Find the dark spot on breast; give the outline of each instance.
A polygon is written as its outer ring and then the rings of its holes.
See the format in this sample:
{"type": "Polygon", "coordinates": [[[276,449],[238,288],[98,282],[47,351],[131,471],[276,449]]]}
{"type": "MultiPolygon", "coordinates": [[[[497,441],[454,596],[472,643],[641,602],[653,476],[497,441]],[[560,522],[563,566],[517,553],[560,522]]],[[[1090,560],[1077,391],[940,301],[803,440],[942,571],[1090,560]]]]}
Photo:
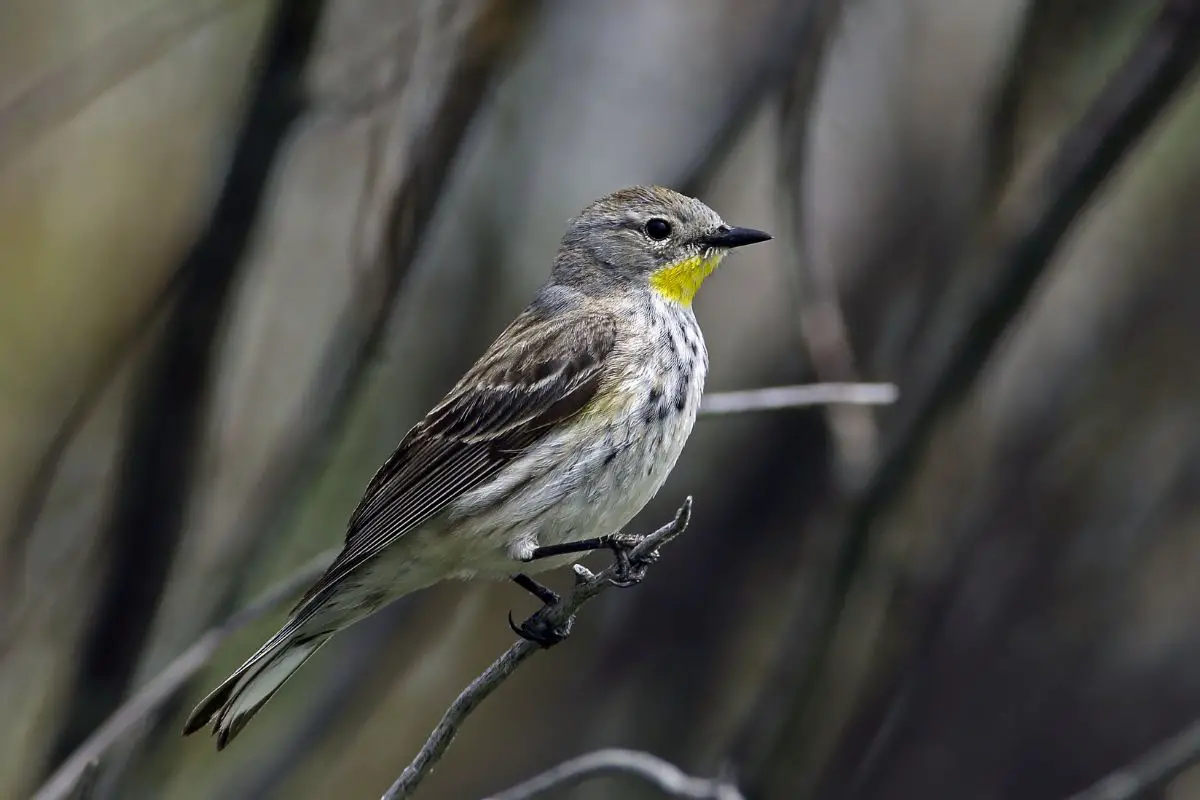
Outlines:
{"type": "Polygon", "coordinates": [[[603,461],[603,465],[607,466],[611,464],[616,458],[619,450],[615,447],[611,447],[606,455],[603,461]]]}
{"type": "Polygon", "coordinates": [[[663,392],[661,386],[652,386],[649,392],[649,402],[654,403],[658,401],[662,396],[663,392]]]}
{"type": "Polygon", "coordinates": [[[674,406],[677,412],[682,412],[686,405],[686,396],[684,391],[680,391],[675,398],[674,406]]]}
{"type": "Polygon", "coordinates": [[[665,420],[671,415],[671,405],[667,403],[661,403],[658,407],[658,419],[661,421],[665,420]]]}
{"type": "Polygon", "coordinates": [[[692,355],[694,356],[698,355],[698,346],[695,340],[689,337],[688,342],[689,349],[692,355]]]}
{"type": "Polygon", "coordinates": [[[643,416],[643,420],[645,425],[649,426],[653,424],[655,420],[655,406],[652,404],[647,404],[643,416]]]}

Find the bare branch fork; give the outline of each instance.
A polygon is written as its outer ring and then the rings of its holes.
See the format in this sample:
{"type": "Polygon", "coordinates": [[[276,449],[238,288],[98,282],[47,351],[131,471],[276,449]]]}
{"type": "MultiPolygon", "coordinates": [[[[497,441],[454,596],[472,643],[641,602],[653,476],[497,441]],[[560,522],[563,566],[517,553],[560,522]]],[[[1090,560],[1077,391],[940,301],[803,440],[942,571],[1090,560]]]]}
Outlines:
{"type": "MultiPolygon", "coordinates": [[[[382,800],[403,800],[411,795],[444,754],[468,715],[525,661],[543,647],[531,641],[522,639],[515,643],[470,684],[452,703],[417,755],[382,797],[382,800]]],[[[574,565],[575,585],[570,593],[535,613],[527,625],[569,632],[575,614],[584,603],[612,587],[621,567],[618,562],[597,574],[580,565],[574,565]]],[[[647,563],[655,559],[659,548],[683,533],[690,520],[692,500],[689,496],[680,507],[673,520],[642,539],[628,554],[630,563],[647,563]]]]}

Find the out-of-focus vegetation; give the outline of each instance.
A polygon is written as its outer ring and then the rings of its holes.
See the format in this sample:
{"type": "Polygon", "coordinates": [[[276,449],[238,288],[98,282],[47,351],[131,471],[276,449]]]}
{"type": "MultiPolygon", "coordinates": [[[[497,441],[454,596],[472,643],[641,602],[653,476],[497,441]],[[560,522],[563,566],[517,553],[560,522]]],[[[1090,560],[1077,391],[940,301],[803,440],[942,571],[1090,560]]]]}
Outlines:
{"type": "MultiPolygon", "coordinates": [[[[899,384],[896,409],[793,410],[702,419],[673,477],[639,522],[646,529],[666,519],[686,493],[697,497],[692,529],[637,590],[608,593],[584,610],[569,642],[533,659],[472,717],[423,792],[433,798],[482,797],[569,756],[606,744],[646,749],[700,775],[730,769],[753,798],[1057,798],[1081,789],[1200,715],[1200,91],[1190,79],[1091,193],[1028,292],[934,416],[893,487],[865,511],[862,499],[957,346],[977,325],[981,298],[1012,261],[1008,240],[1042,210],[1048,163],[1154,26],[1165,3],[1142,0],[605,0],[291,0],[5,0],[0,6],[0,710],[0,798],[25,798],[104,719],[209,627],[341,537],[346,518],[375,467],[543,281],[566,219],[593,198],[627,183],[661,183],[697,194],[730,220],[779,233],[777,242],[742,253],[707,284],[697,306],[711,352],[710,391],[853,377],[899,384]]],[[[185,710],[278,625],[274,614],[234,636],[195,683],[146,721],[101,763],[97,795],[116,798],[376,797],[393,780],[460,689],[512,641],[504,616],[531,603],[511,585],[436,586],[340,636],[292,680],[225,753],[178,733],[185,710]]],[[[614,778],[575,789],[577,798],[654,796],[614,778]]],[[[1199,42],[1192,2],[1172,0],[1177,23],[1199,42]]],[[[1166,796],[1193,797],[1198,779],[1185,772],[1166,796]]]]}

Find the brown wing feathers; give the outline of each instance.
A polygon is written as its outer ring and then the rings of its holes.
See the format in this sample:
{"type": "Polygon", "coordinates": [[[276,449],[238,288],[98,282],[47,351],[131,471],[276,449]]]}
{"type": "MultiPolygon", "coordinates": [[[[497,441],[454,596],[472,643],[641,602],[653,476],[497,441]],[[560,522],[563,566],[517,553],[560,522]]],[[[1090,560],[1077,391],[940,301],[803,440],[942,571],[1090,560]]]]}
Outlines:
{"type": "Polygon", "coordinates": [[[460,495],[490,478],[555,426],[585,408],[599,389],[604,361],[614,347],[616,327],[610,316],[596,315],[568,327],[528,311],[517,318],[451,392],[419,423],[411,429],[373,478],[350,521],[343,552],[299,603],[297,608],[332,586],[403,534],[428,520],[460,495]],[[513,337],[520,335],[522,346],[512,346],[513,337]]]}

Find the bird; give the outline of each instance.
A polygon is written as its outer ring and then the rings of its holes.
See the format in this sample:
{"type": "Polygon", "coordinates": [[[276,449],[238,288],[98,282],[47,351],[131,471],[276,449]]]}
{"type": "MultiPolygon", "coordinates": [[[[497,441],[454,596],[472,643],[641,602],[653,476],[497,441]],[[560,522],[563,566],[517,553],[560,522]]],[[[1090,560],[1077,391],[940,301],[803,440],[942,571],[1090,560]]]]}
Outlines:
{"type": "MultiPolygon", "coordinates": [[[[675,465],[696,420],[708,367],[708,352],[692,305],[699,288],[731,250],[773,238],[761,230],[731,226],[702,201],[660,186],[632,186],[593,201],[568,223],[548,276],[532,300],[438,404],[409,430],[369,483],[348,522],[342,551],[293,608],[283,627],[193,709],[184,726],[184,736],[210,725],[220,751],[279,689],[333,635],[401,597],[446,579],[486,578],[513,581],[549,604],[557,597],[531,574],[571,564],[590,551],[608,547],[620,558],[635,539],[620,532],[656,494],[675,465]]],[[[548,647],[555,642],[554,632],[514,626],[517,632],[548,647]]]]}

